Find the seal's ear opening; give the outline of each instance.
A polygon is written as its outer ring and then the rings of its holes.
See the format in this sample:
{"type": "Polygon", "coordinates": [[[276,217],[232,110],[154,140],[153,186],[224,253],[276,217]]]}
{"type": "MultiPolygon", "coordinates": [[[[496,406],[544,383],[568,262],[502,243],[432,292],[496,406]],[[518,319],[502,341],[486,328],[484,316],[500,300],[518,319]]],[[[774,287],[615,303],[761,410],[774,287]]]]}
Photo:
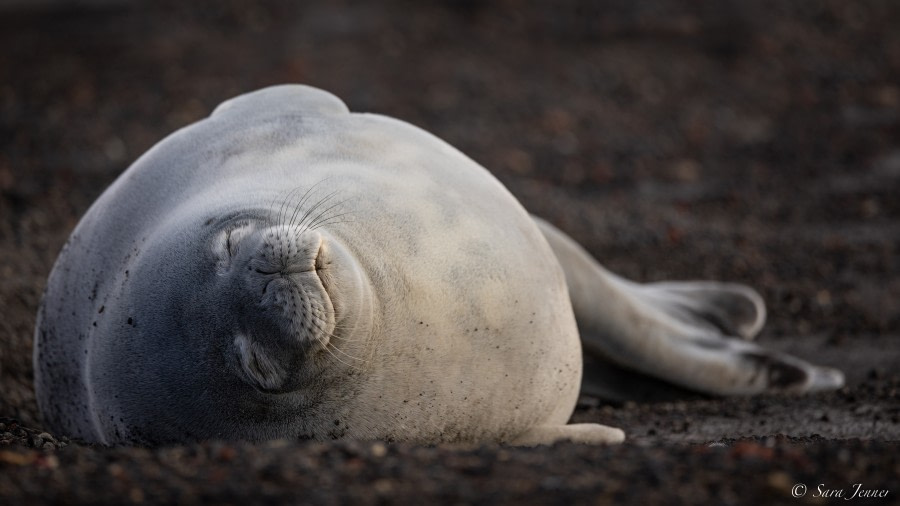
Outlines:
{"type": "Polygon", "coordinates": [[[243,334],[237,334],[234,340],[234,345],[238,363],[246,381],[260,390],[270,392],[280,390],[287,380],[287,371],[277,358],[271,356],[269,351],[263,346],[253,341],[243,334]]]}

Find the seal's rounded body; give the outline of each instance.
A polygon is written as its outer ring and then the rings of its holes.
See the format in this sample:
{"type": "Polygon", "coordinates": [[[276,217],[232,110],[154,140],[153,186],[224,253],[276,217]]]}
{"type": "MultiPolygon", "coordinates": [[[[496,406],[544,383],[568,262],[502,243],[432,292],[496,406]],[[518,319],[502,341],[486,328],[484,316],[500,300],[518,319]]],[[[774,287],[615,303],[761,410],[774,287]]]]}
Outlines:
{"type": "MultiPolygon", "coordinates": [[[[107,189],[79,223],[54,266],[37,320],[34,355],[38,404],[50,429],[98,443],[163,443],[202,439],[353,438],[419,441],[492,441],[531,444],[557,441],[618,442],[625,436],[620,430],[596,424],[567,425],[581,386],[582,366],[577,320],[585,352],[597,359],[688,388],[717,395],[834,389],[844,384],[842,374],[751,343],[766,317],[760,296],[745,286],[712,282],[635,284],[611,274],[561,231],[530,215],[490,173],[436,137],[405,123],[378,115],[351,114],[340,100],[325,92],[304,86],[279,86],[244,95],[223,104],[208,118],[172,134],[140,158],[107,189]]],[[[584,389],[620,399],[635,384],[597,375],[585,378],[584,389]]]]}
{"type": "Polygon", "coordinates": [[[563,274],[541,232],[518,202],[485,170],[442,141],[406,123],[376,115],[351,114],[336,97],[305,86],[284,86],[259,91],[222,104],[210,117],[173,134],[140,158],[99,198],[73,232],[51,274],[37,325],[35,359],[38,401],[48,426],[71,435],[107,444],[135,441],[156,443],[205,438],[245,439],[354,437],[428,441],[483,440],[511,441],[535,425],[565,424],[576,402],[581,374],[580,346],[563,274]]]}

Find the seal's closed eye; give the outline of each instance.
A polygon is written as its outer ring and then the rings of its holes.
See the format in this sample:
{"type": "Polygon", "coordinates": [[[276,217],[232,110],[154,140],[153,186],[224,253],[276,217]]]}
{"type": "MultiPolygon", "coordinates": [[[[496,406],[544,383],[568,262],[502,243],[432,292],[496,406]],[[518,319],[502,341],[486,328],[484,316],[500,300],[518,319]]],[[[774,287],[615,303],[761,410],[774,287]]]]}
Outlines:
{"type": "Polygon", "coordinates": [[[212,246],[213,251],[219,260],[226,260],[235,256],[242,241],[252,234],[256,228],[254,224],[248,220],[243,220],[230,224],[215,235],[212,246]]]}

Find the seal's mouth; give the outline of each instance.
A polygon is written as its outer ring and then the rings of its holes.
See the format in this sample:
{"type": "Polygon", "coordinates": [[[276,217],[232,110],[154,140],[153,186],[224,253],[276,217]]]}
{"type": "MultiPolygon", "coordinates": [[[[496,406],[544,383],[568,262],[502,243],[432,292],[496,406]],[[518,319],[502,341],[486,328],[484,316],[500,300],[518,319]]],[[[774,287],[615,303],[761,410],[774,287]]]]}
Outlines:
{"type": "MultiPolygon", "coordinates": [[[[287,283],[293,285],[294,289],[301,290],[305,289],[303,283],[294,278],[310,273],[318,278],[318,282],[322,285],[323,297],[330,299],[331,295],[326,277],[319,274],[325,270],[327,264],[324,253],[325,249],[324,241],[319,246],[312,266],[296,264],[290,264],[280,269],[274,270],[268,270],[258,267],[254,268],[254,272],[270,278],[266,282],[263,286],[262,293],[264,299],[273,283],[287,283]]],[[[266,305],[265,299],[260,301],[260,305],[266,305]]]]}

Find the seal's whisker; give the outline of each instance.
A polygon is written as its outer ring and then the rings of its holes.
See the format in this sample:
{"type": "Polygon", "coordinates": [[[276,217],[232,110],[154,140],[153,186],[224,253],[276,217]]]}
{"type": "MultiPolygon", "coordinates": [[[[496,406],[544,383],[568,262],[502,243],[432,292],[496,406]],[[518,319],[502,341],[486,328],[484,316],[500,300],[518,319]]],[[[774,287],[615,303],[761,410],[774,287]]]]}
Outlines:
{"type": "Polygon", "coordinates": [[[365,365],[366,361],[363,359],[350,354],[333,345],[332,343],[326,343],[326,347],[330,346],[332,350],[337,352],[351,360],[359,362],[365,365]]]}
{"type": "Polygon", "coordinates": [[[315,230],[324,226],[337,224],[348,223],[355,223],[357,220],[346,219],[342,220],[337,218],[346,214],[351,214],[349,213],[343,213],[345,214],[335,216],[317,224],[308,230],[315,230]]]}
{"type": "Polygon", "coordinates": [[[305,212],[303,216],[297,224],[297,227],[301,229],[301,233],[305,232],[306,228],[305,224],[308,218],[323,205],[327,203],[330,199],[337,195],[340,190],[335,190],[324,197],[317,202],[305,212]]]}
{"type": "Polygon", "coordinates": [[[303,207],[312,196],[317,188],[331,178],[327,177],[311,185],[300,199],[296,205],[290,221],[288,225],[293,228],[296,218],[303,208],[303,207]]]}
{"type": "Polygon", "coordinates": [[[343,360],[330,350],[327,344],[322,342],[320,338],[315,340],[321,345],[321,349],[328,353],[331,357],[349,368],[359,371],[362,369],[358,366],[353,364],[348,363],[343,360]]]}
{"type": "Polygon", "coordinates": [[[365,340],[361,338],[356,339],[335,335],[337,334],[324,332],[329,338],[333,338],[346,343],[353,343],[364,342],[365,340]]]}
{"type": "Polygon", "coordinates": [[[343,200],[336,203],[323,210],[317,215],[313,218],[309,220],[304,229],[304,231],[308,230],[312,230],[317,223],[323,219],[329,219],[325,215],[330,211],[335,208],[344,204],[347,200],[343,200]]]}
{"type": "Polygon", "coordinates": [[[287,222],[288,227],[292,227],[295,220],[299,211],[308,198],[311,193],[316,186],[316,185],[309,187],[300,198],[298,202],[294,208],[294,210],[288,223],[287,222]]]}
{"type": "Polygon", "coordinates": [[[331,334],[329,337],[334,339],[343,344],[352,345],[352,344],[361,343],[365,342],[365,339],[359,338],[354,339],[331,334]]]}
{"type": "Polygon", "coordinates": [[[297,226],[302,227],[305,222],[313,212],[320,208],[320,206],[326,203],[341,191],[337,189],[332,191],[319,199],[316,203],[306,209],[303,215],[297,222],[297,226]]]}
{"type": "MultiPolygon", "coordinates": [[[[316,322],[312,322],[312,324],[316,330],[320,331],[322,334],[330,339],[336,339],[347,343],[362,342],[364,339],[351,339],[344,337],[339,336],[333,333],[334,332],[329,332],[316,322]]],[[[335,331],[342,327],[335,325],[335,331]]],[[[360,358],[356,360],[361,360],[360,358]]]]}
{"type": "Polygon", "coordinates": [[[319,213],[316,217],[308,221],[307,228],[310,229],[318,225],[321,221],[330,219],[334,217],[341,216],[352,213],[352,211],[344,211],[342,209],[337,209],[337,211],[343,211],[335,214],[327,214],[331,211],[337,207],[343,205],[348,201],[346,199],[338,202],[319,213]]]}
{"type": "Polygon", "coordinates": [[[280,197],[280,194],[274,194],[271,199],[268,203],[267,207],[265,207],[266,210],[270,210],[275,208],[277,202],[280,197]]]}
{"type": "MultiPolygon", "coordinates": [[[[356,333],[359,326],[359,320],[354,322],[352,329],[344,325],[336,323],[333,325],[333,329],[330,333],[322,329],[318,323],[314,322],[313,325],[322,330],[323,333],[329,337],[329,343],[326,343],[326,346],[330,345],[336,350],[340,351],[346,355],[352,356],[337,347],[331,340],[337,340],[348,344],[361,343],[364,345],[372,341],[364,337],[353,339],[346,337],[337,335],[336,332],[340,330],[349,330],[351,334],[356,333]]],[[[353,357],[364,364],[370,363],[375,351],[374,347],[368,346],[363,346],[363,350],[368,350],[368,358],[363,358],[353,357]]]]}
{"type": "Polygon", "coordinates": [[[285,194],[283,201],[279,207],[279,211],[277,215],[276,221],[276,225],[280,227],[284,224],[284,220],[286,216],[287,209],[288,203],[292,200],[292,196],[302,190],[302,186],[297,186],[292,189],[285,194]]]}
{"type": "Polygon", "coordinates": [[[365,364],[369,362],[362,358],[353,355],[339,348],[330,342],[331,339],[335,339],[347,342],[359,341],[357,340],[352,340],[340,337],[325,330],[321,325],[314,321],[312,324],[316,329],[320,331],[322,335],[329,338],[328,342],[323,342],[322,337],[316,335],[316,339],[321,345],[322,343],[324,349],[328,349],[329,344],[333,350],[341,354],[347,358],[365,364]]]}

